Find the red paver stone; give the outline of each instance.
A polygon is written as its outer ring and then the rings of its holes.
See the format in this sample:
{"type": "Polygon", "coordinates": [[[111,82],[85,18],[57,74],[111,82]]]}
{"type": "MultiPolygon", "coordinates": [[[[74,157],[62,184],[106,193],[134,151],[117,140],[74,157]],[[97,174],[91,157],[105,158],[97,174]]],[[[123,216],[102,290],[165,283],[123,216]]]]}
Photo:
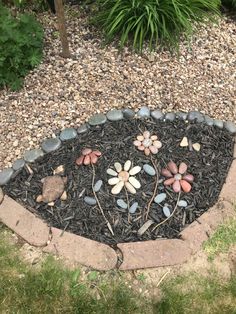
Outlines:
{"type": "Polygon", "coordinates": [[[46,223],[45,223],[40,219],[9,197],[6,194],[0,208],[0,221],[6,225],[26,241],[32,245],[37,246],[45,246],[49,238],[49,228],[46,223]]]}
{"type": "Polygon", "coordinates": [[[44,252],[52,253],[57,254],[62,257],[67,259],[72,262],[78,263],[99,270],[106,270],[115,269],[117,262],[117,255],[115,251],[109,246],[77,235],[67,232],[62,233],[63,231],[56,228],[52,228],[52,240],[48,246],[43,249],[44,252]]]}
{"type": "Polygon", "coordinates": [[[163,266],[169,266],[183,263],[190,257],[191,251],[184,241],[176,239],[166,240],[155,240],[143,242],[123,243],[117,245],[122,252],[123,256],[123,262],[119,268],[119,269],[124,270],[128,270],[146,268],[156,267],[163,266]]]}
{"type": "Polygon", "coordinates": [[[234,203],[236,202],[236,161],[235,159],[232,163],[225,183],[220,194],[220,198],[228,201],[234,203]]]}

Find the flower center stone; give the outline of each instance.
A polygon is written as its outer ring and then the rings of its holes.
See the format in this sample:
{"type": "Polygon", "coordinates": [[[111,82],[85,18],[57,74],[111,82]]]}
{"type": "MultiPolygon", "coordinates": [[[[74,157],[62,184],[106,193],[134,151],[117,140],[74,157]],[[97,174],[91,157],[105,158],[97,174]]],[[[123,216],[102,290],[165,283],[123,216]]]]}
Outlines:
{"type": "Polygon", "coordinates": [[[182,179],[182,175],[178,173],[174,176],[175,180],[181,180],[182,179]]]}
{"type": "Polygon", "coordinates": [[[127,182],[129,178],[129,173],[126,171],[121,171],[118,176],[119,179],[125,182],[127,182]]]}

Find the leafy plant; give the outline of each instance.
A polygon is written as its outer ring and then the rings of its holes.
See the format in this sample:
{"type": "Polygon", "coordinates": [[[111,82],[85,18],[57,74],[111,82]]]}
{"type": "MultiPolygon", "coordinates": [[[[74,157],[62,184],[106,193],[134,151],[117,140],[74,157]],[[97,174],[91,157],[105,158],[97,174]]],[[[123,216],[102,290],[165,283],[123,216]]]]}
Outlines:
{"type": "Polygon", "coordinates": [[[222,5],[229,8],[233,8],[236,9],[236,0],[222,0],[222,5]]]}
{"type": "Polygon", "coordinates": [[[119,36],[119,45],[122,47],[131,39],[133,43],[133,47],[137,50],[141,51],[143,47],[144,42],[148,40],[150,49],[152,49],[159,43],[177,46],[182,33],[189,35],[193,30],[193,22],[204,23],[207,19],[213,20],[219,12],[220,0],[98,0],[99,8],[93,21],[102,27],[105,33],[106,38],[109,43],[115,36],[119,36]]]}
{"type": "Polygon", "coordinates": [[[17,90],[22,86],[23,80],[27,73],[41,62],[42,57],[43,31],[41,25],[37,22],[33,16],[26,14],[18,15],[17,17],[13,17],[8,9],[0,3],[0,80],[0,88],[8,86],[13,90],[17,90]]]}

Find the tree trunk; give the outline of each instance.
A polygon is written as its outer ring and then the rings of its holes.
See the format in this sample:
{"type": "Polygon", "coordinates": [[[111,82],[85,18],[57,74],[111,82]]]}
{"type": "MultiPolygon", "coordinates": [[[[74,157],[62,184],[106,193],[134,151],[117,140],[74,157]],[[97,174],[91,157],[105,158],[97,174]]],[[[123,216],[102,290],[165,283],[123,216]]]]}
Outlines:
{"type": "Polygon", "coordinates": [[[60,38],[62,46],[62,55],[65,59],[66,58],[70,57],[69,45],[67,37],[66,28],[65,17],[64,13],[64,9],[62,0],[54,0],[57,17],[59,34],[60,34],[60,38]]]}

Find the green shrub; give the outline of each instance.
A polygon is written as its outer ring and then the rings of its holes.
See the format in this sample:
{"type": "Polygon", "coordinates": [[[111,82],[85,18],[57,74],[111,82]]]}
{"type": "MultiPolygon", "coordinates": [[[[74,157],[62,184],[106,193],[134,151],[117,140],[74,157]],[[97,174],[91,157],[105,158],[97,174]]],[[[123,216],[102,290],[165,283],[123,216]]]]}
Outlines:
{"type": "Polygon", "coordinates": [[[39,64],[42,58],[43,32],[41,25],[37,22],[33,16],[26,14],[18,15],[17,17],[13,17],[8,9],[0,4],[0,80],[0,88],[5,87],[9,87],[13,90],[19,89],[22,85],[23,79],[32,68],[39,64]]]}
{"type": "Polygon", "coordinates": [[[99,8],[93,21],[103,28],[107,41],[111,40],[118,35],[119,37],[119,44],[122,48],[130,39],[133,41],[133,47],[137,50],[141,51],[145,40],[148,41],[150,49],[154,48],[159,43],[177,46],[180,38],[181,34],[189,35],[193,29],[193,22],[201,23],[213,18],[219,13],[220,0],[98,0],[99,8]]]}
{"type": "Polygon", "coordinates": [[[236,8],[236,0],[222,0],[222,5],[228,8],[236,8]]]}

